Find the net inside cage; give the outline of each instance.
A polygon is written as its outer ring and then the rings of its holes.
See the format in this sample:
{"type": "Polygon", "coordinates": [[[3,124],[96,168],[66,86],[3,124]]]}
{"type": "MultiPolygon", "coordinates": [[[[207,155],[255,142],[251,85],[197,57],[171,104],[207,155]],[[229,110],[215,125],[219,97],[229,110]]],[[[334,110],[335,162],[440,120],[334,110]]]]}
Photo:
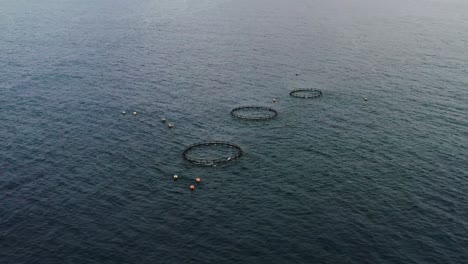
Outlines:
{"type": "Polygon", "coordinates": [[[322,91],[318,89],[310,89],[306,88],[308,89],[297,89],[290,92],[290,95],[294,97],[303,98],[317,98],[321,96],[322,96],[322,91]]]}
{"type": "Polygon", "coordinates": [[[216,164],[225,163],[238,159],[242,154],[242,149],[238,146],[234,144],[226,142],[214,141],[212,142],[206,142],[202,143],[194,144],[190,146],[184,151],[183,155],[184,159],[190,162],[201,165],[212,165],[216,164]]]}
{"type": "Polygon", "coordinates": [[[241,119],[252,120],[266,120],[271,119],[277,116],[277,111],[273,109],[268,107],[258,106],[244,106],[235,108],[231,111],[231,115],[241,119]]]}

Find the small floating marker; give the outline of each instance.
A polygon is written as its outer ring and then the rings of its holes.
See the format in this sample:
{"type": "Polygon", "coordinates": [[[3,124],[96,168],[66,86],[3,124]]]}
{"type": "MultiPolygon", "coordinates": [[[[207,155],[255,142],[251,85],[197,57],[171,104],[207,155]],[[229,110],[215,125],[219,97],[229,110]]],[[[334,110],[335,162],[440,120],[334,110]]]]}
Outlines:
{"type": "Polygon", "coordinates": [[[178,175],[174,175],[173,178],[175,181],[178,180],[178,175]]]}
{"type": "Polygon", "coordinates": [[[294,75],[299,76],[299,74],[297,73],[294,75]]]}
{"type": "Polygon", "coordinates": [[[273,100],[274,104],[275,103],[278,101],[275,97],[273,100]]]}
{"type": "Polygon", "coordinates": [[[161,121],[164,123],[168,120],[167,119],[163,117],[161,121]]]}
{"type": "Polygon", "coordinates": [[[199,183],[201,182],[201,178],[196,178],[196,182],[199,183]]]}
{"type": "Polygon", "coordinates": [[[169,128],[173,128],[175,126],[173,124],[169,123],[168,126],[169,128]]]}
{"type": "Polygon", "coordinates": [[[134,114],[132,115],[135,115],[136,117],[137,113],[136,111],[132,113],[134,114]]]}
{"type": "Polygon", "coordinates": [[[126,114],[126,111],[122,111],[121,114],[124,115],[126,114]]]}
{"type": "Polygon", "coordinates": [[[366,97],[364,97],[364,100],[367,101],[369,99],[366,97]]]}
{"type": "Polygon", "coordinates": [[[190,190],[193,190],[191,191],[195,190],[195,186],[194,185],[190,185],[190,190]]]}

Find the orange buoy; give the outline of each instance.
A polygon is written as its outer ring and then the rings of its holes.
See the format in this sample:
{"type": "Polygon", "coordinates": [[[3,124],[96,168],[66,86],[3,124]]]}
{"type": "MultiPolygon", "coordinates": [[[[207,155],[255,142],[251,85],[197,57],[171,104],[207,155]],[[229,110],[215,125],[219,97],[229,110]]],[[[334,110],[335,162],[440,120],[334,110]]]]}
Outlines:
{"type": "Polygon", "coordinates": [[[195,186],[194,185],[190,185],[190,190],[194,190],[195,188],[195,186]]]}
{"type": "Polygon", "coordinates": [[[201,179],[200,178],[196,178],[196,182],[199,183],[201,182],[201,179]]]}

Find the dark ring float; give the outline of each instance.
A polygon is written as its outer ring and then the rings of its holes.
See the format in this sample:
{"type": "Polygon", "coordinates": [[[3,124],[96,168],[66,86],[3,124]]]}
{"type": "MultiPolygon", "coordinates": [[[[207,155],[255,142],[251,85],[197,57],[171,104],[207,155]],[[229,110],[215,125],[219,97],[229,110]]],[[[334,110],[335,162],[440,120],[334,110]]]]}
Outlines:
{"type": "Polygon", "coordinates": [[[322,91],[318,89],[308,88],[300,88],[292,91],[288,94],[291,96],[299,98],[307,98],[305,99],[312,98],[317,98],[322,96],[322,91]]]}
{"type": "MultiPolygon", "coordinates": [[[[242,149],[238,145],[231,143],[223,141],[208,141],[210,142],[205,142],[193,144],[186,148],[183,153],[183,158],[188,161],[195,164],[200,165],[211,166],[216,164],[220,164],[230,162],[240,158],[243,154],[242,149]],[[228,152],[228,155],[224,155],[220,157],[209,157],[210,151],[213,151],[219,148],[221,148],[224,152],[228,152]]],[[[218,153],[215,154],[219,155],[218,153]]]]}
{"type": "Polygon", "coordinates": [[[231,115],[237,118],[256,121],[267,120],[274,118],[278,115],[278,112],[274,109],[269,107],[261,106],[241,106],[235,108],[231,110],[231,115]]]}

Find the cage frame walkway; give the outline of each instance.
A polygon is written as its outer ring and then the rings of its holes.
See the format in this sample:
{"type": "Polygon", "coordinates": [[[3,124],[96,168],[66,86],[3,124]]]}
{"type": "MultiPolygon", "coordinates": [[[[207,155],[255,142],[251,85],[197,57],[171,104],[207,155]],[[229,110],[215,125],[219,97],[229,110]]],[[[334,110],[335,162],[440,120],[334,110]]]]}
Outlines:
{"type": "Polygon", "coordinates": [[[233,143],[225,141],[205,141],[207,142],[196,143],[189,146],[183,151],[182,155],[185,160],[197,165],[211,166],[217,164],[221,164],[231,162],[238,159],[243,155],[243,151],[241,147],[233,143]],[[237,150],[237,154],[226,157],[215,159],[193,158],[189,157],[188,153],[195,148],[202,146],[211,146],[211,145],[215,146],[218,145],[222,145],[237,150]]]}

